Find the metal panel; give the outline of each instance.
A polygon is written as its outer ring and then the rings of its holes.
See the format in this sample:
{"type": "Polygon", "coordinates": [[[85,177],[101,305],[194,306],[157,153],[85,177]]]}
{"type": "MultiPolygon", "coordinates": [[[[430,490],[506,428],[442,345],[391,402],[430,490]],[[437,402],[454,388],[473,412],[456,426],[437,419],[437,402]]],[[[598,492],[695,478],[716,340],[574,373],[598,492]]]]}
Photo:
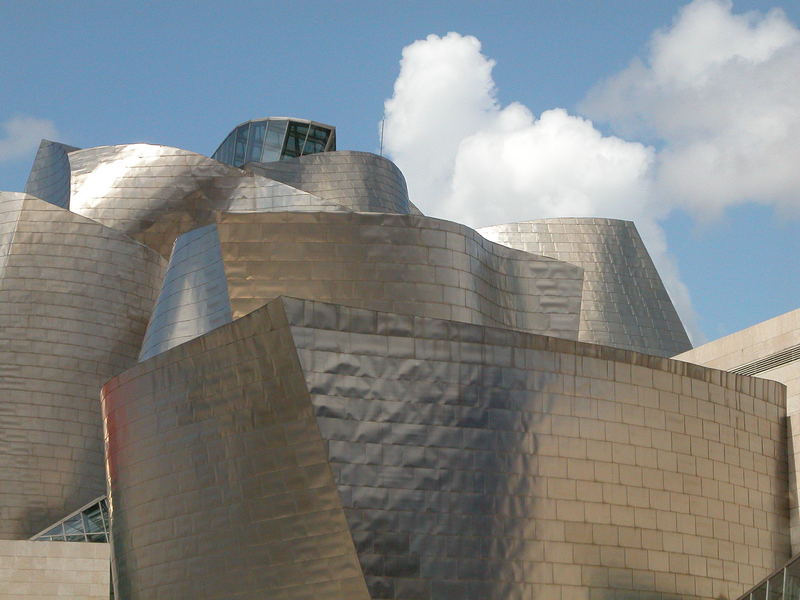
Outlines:
{"type": "Polygon", "coordinates": [[[154,252],[114,230],[25,194],[0,193],[0,416],[0,539],[25,539],[104,492],[101,425],[97,391],[104,381],[135,363],[148,318],[157,296],[165,261],[154,252]]]}
{"type": "Polygon", "coordinates": [[[197,337],[232,320],[231,308],[216,226],[210,225],[182,235],[176,242],[158,299],[145,335],[139,360],[144,360],[186,341],[197,337]]]}
{"type": "Polygon", "coordinates": [[[168,257],[174,241],[180,234],[214,222],[218,211],[253,212],[264,210],[309,210],[341,209],[304,192],[274,181],[246,173],[203,156],[175,148],[143,144],[91,148],[71,153],[69,157],[72,170],[70,210],[121,231],[153,248],[163,256],[168,257]]]}
{"type": "Polygon", "coordinates": [[[67,154],[79,148],[43,139],[40,144],[26,184],[25,193],[34,196],[63,208],[69,208],[70,188],[70,166],[67,154]]]}
{"type": "Polygon", "coordinates": [[[311,213],[261,214],[251,215],[222,214],[218,227],[234,318],[246,314],[278,294],[331,301],[398,312],[510,327],[572,338],[576,338],[581,286],[581,270],[567,263],[512,250],[486,240],[467,227],[450,222],[412,215],[311,213]]]}
{"type": "Polygon", "coordinates": [[[581,270],[571,264],[508,249],[483,239],[468,227],[425,217],[401,215],[310,213],[270,213],[239,215],[223,213],[218,224],[179,237],[169,264],[167,279],[153,315],[142,353],[142,359],[198,336],[251,311],[278,295],[289,295],[476,323],[505,326],[576,339],[581,285],[581,270]]]}
{"type": "Polygon", "coordinates": [[[117,377],[104,387],[102,399],[105,423],[114,554],[117,566],[118,596],[130,600],[145,598],[174,598],[213,599],[254,598],[356,600],[369,598],[348,528],[281,305],[277,305],[162,354],[117,377]]]}
{"type": "Polygon", "coordinates": [[[414,212],[409,202],[406,182],[400,170],[390,160],[370,153],[350,151],[337,151],[304,156],[297,158],[268,163],[250,163],[244,166],[245,170],[282,182],[334,203],[343,205],[354,211],[408,214],[414,212]]]}
{"type": "Polygon", "coordinates": [[[474,599],[659,597],[702,598],[732,597],[789,556],[786,489],[785,389],[779,384],[619,350],[516,332],[325,304],[285,300],[289,321],[312,398],[372,598],[474,599]]]}
{"type": "Polygon", "coordinates": [[[614,219],[590,218],[556,218],[513,223],[482,228],[477,231],[487,238],[510,247],[567,261],[585,269],[579,340],[669,357],[692,347],[680,319],[633,223],[614,219]]]}

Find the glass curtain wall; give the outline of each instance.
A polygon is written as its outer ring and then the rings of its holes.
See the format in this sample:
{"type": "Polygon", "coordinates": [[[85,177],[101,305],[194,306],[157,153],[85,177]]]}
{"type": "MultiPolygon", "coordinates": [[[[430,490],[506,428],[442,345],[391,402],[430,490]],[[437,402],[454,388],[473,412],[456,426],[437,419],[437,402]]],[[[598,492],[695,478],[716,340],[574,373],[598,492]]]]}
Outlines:
{"type": "Polygon", "coordinates": [[[211,157],[216,160],[239,168],[248,162],[269,162],[332,150],[335,150],[335,134],[333,129],[317,124],[287,119],[266,119],[244,123],[231,132],[211,157]]]}

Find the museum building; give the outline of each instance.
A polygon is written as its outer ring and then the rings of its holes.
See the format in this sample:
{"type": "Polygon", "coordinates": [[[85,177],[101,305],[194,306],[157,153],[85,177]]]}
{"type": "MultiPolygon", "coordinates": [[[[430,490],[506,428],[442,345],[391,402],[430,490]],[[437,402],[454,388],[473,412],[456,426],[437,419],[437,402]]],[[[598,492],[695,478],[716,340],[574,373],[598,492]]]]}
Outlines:
{"type": "Polygon", "coordinates": [[[386,157],[336,149],[335,127],[307,120],[270,117],[240,124],[210,157],[150,143],[80,149],[43,139],[23,193],[0,192],[0,598],[226,599],[247,598],[350,600],[716,599],[800,597],[792,555],[800,550],[795,452],[800,371],[800,310],[694,349],[633,223],[614,219],[563,217],[497,225],[478,229],[424,215],[409,199],[403,174],[386,157]]]}

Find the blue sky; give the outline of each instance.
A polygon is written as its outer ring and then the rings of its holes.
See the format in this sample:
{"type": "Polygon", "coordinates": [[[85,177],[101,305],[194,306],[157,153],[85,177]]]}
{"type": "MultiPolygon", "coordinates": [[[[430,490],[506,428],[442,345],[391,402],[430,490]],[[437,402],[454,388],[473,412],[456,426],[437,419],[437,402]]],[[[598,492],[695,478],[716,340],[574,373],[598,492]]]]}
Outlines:
{"type": "MultiPolygon", "coordinates": [[[[36,148],[29,138],[42,134],[79,147],[135,142],[161,143],[209,155],[235,124],[258,116],[295,115],[336,125],[338,148],[377,151],[385,100],[394,98],[394,112],[386,115],[393,128],[385,150],[403,167],[426,212],[447,217],[461,207],[437,205],[436,188],[425,185],[410,158],[424,137],[400,131],[399,110],[422,100],[394,94],[403,48],[432,34],[440,37],[418,45],[417,68],[450,56],[431,51],[448,31],[462,34],[449,40],[455,49],[473,38],[471,61],[494,61],[488,95],[496,107],[476,111],[476,120],[495,119],[509,105],[525,107],[515,118],[533,145],[539,116],[548,111],[556,125],[600,132],[599,153],[613,134],[624,140],[625,160],[658,165],[641,190],[638,186],[624,205],[613,204],[614,186],[586,201],[597,216],[644,215],[629,208],[636,197],[655,185],[654,197],[669,192],[671,200],[652,202],[655,245],[662,234],[662,252],[689,293],[695,339],[713,339],[799,306],[800,212],[792,209],[793,159],[773,144],[769,165],[787,166],[772,179],[786,178],[782,188],[760,180],[745,180],[746,197],[719,184],[720,177],[710,173],[707,197],[701,185],[681,187],[674,174],[688,138],[685,96],[648,96],[652,90],[618,80],[636,57],[654,71],[653,34],[703,36],[705,32],[679,32],[676,26],[687,2],[625,0],[480,3],[456,2],[237,2],[233,9],[216,2],[32,2],[20,0],[0,4],[0,190],[22,190],[36,148]],[[685,102],[678,134],[668,112],[651,113],[649,104],[685,102]],[[638,94],[640,106],[619,102],[619,94],[638,94]],[[685,192],[688,201],[673,199],[685,192]]],[[[776,6],[783,10],[774,36],[788,35],[780,44],[793,49],[791,26],[800,26],[800,2],[727,2],[714,3],[723,25],[750,10],[761,11],[749,19],[753,32],[765,24],[767,10],[776,6]]],[[[762,90],[786,80],[763,70],[735,71],[737,63],[712,73],[719,83],[715,103],[725,89],[747,97],[747,81],[756,81],[762,90]]],[[[542,217],[542,190],[535,185],[528,192],[541,195],[526,205],[524,188],[507,220],[542,217]]],[[[458,135],[497,142],[496,128],[481,121],[458,135]]],[[[737,30],[731,29],[719,39],[697,44],[698,57],[724,46],[737,30]]],[[[479,89],[455,90],[446,100],[460,106],[459,92],[481,99],[479,89]]],[[[493,216],[475,211],[471,225],[490,225],[493,216]]],[[[742,159],[742,170],[763,170],[763,164],[742,159]]],[[[411,57],[403,66],[407,81],[415,81],[411,57]]],[[[451,164],[443,185],[459,185],[451,164]]],[[[800,79],[800,66],[789,53],[786,63],[800,79]]],[[[797,125],[794,113],[785,116],[791,127],[797,125]]],[[[785,127],[768,119],[761,127],[785,127]]],[[[715,137],[727,141],[730,126],[715,137]]],[[[470,156],[452,156],[468,165],[470,156]]],[[[741,44],[752,43],[743,30],[741,44]]],[[[455,135],[445,126],[441,135],[455,135]]],[[[649,198],[641,206],[650,211],[649,198]]]]}

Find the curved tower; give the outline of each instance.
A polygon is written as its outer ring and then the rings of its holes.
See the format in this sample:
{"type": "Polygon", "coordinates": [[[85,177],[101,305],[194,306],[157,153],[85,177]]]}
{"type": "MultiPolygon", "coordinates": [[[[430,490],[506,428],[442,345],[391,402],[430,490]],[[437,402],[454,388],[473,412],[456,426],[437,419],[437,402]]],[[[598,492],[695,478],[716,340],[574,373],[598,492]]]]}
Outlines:
{"type": "Polygon", "coordinates": [[[271,598],[507,600],[511,598],[680,598],[690,600],[733,597],[789,557],[784,391],[780,384],[629,351],[510,330],[283,298],[198,338],[136,365],[103,387],[109,481],[114,508],[114,553],[118,566],[120,596],[132,600],[151,598],[271,598]]]}
{"type": "Polygon", "coordinates": [[[510,247],[566,261],[581,267],[584,273],[579,340],[668,357],[692,348],[691,342],[633,222],[614,219],[596,218],[553,218],[499,225],[477,229],[484,237],[510,247]]]}
{"type": "Polygon", "coordinates": [[[102,434],[98,390],[108,378],[135,364],[148,318],[161,283],[165,261],[151,250],[115,230],[26,194],[2,192],[0,196],[0,409],[0,539],[25,539],[104,493],[102,434]]]}

